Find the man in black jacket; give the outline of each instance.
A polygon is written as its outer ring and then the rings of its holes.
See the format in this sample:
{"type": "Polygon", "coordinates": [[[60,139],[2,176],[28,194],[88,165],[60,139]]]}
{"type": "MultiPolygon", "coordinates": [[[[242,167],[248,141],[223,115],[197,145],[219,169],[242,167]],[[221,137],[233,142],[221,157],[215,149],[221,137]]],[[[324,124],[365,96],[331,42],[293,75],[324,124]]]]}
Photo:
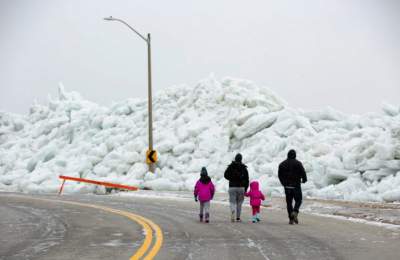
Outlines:
{"type": "Polygon", "coordinates": [[[302,196],[301,183],[307,182],[307,178],[306,173],[302,164],[300,161],[296,160],[296,154],[295,150],[289,150],[287,159],[279,165],[278,176],[281,183],[284,187],[285,191],[287,205],[287,209],[289,220],[289,224],[298,223],[298,215],[300,206],[302,202],[302,196]],[[294,209],[292,204],[294,198],[295,204],[294,209]]]}
{"type": "Polygon", "coordinates": [[[229,197],[231,213],[231,221],[234,222],[235,220],[235,213],[236,215],[236,221],[240,222],[241,221],[240,217],[241,213],[242,204],[244,200],[244,194],[247,190],[249,185],[249,178],[247,168],[247,166],[242,163],[242,156],[239,152],[235,157],[235,160],[229,165],[224,174],[225,179],[229,180],[229,197]]]}

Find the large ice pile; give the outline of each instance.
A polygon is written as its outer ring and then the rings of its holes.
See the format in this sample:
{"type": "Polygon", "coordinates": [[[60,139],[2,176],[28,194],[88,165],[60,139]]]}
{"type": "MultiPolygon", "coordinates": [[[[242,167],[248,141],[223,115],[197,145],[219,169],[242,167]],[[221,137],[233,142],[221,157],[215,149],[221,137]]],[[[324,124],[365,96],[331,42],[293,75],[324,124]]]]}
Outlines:
{"type": "MultiPolygon", "coordinates": [[[[22,116],[0,113],[0,190],[30,192],[57,192],[60,174],[166,190],[191,190],[202,166],[206,166],[219,191],[227,190],[227,183],[223,177],[223,172],[237,152],[241,152],[249,169],[251,179],[258,179],[267,193],[274,195],[281,194],[282,190],[277,177],[277,166],[286,156],[288,149],[297,149],[299,159],[303,161],[310,180],[303,188],[305,195],[324,198],[379,201],[400,201],[400,107],[384,104],[382,113],[373,113],[360,116],[343,114],[330,108],[314,111],[305,111],[291,108],[268,89],[245,80],[225,79],[218,81],[211,77],[192,87],[184,86],[173,87],[159,93],[154,100],[154,127],[155,147],[160,154],[155,175],[147,172],[147,166],[144,162],[147,143],[147,100],[129,99],[106,108],[85,100],[76,92],[66,93],[61,87],[58,99],[49,98],[49,105],[33,105],[28,116],[22,116]]],[[[95,186],[71,182],[66,187],[66,192],[94,192],[95,186]]]]}

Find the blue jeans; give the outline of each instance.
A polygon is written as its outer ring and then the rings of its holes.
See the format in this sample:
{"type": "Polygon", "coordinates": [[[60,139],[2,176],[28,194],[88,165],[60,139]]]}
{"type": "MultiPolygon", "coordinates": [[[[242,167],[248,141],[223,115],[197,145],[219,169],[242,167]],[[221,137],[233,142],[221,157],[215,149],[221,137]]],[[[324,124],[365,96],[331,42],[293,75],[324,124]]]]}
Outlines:
{"type": "Polygon", "coordinates": [[[229,195],[229,198],[231,213],[233,216],[236,212],[236,218],[240,218],[242,206],[244,199],[245,188],[243,187],[230,187],[228,191],[229,195]]]}

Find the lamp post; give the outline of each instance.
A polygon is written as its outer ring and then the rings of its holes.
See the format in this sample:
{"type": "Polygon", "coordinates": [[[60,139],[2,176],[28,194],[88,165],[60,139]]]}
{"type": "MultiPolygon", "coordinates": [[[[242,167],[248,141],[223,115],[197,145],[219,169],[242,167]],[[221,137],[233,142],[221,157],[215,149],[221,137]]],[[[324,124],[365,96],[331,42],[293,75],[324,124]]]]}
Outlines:
{"type": "MultiPolygon", "coordinates": [[[[151,40],[150,33],[147,34],[147,38],[145,37],[124,21],[120,19],[111,16],[109,17],[104,18],[104,20],[109,21],[116,21],[121,23],[125,25],[135,33],[142,39],[147,43],[148,63],[148,140],[149,145],[148,149],[149,151],[153,151],[153,134],[152,113],[152,85],[151,64],[151,40]]],[[[153,162],[149,162],[149,170],[154,173],[155,168],[153,162]]]]}

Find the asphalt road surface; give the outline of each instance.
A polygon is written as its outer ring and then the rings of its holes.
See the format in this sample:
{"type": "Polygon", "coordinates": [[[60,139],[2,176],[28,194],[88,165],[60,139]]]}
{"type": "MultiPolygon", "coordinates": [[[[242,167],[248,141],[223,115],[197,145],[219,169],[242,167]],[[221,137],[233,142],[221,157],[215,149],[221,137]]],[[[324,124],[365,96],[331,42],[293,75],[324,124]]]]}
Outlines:
{"type": "Polygon", "coordinates": [[[312,215],[300,214],[300,225],[288,225],[285,211],[262,208],[262,222],[254,224],[250,222],[250,208],[245,206],[243,214],[243,223],[231,223],[227,204],[221,203],[211,203],[211,222],[207,224],[198,222],[198,206],[194,201],[166,198],[87,195],[64,195],[60,197],[51,195],[31,195],[0,193],[0,259],[128,259],[133,256],[160,259],[316,259],[400,259],[400,241],[399,230],[312,215]]]}

